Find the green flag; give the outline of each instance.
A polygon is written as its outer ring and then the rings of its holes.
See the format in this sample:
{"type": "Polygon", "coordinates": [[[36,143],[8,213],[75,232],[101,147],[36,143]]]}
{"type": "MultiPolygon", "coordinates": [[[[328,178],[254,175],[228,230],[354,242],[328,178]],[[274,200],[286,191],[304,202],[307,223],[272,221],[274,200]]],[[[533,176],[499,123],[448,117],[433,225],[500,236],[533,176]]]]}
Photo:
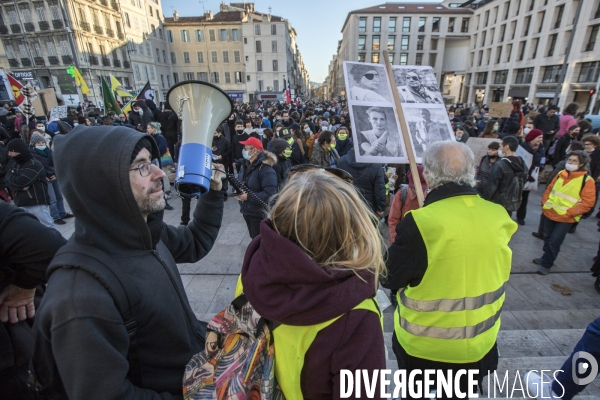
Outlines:
{"type": "Polygon", "coordinates": [[[116,100],[110,86],[106,82],[102,76],[102,88],[105,111],[107,114],[109,111],[113,111],[119,115],[122,113],[121,110],[117,104],[116,100]]]}

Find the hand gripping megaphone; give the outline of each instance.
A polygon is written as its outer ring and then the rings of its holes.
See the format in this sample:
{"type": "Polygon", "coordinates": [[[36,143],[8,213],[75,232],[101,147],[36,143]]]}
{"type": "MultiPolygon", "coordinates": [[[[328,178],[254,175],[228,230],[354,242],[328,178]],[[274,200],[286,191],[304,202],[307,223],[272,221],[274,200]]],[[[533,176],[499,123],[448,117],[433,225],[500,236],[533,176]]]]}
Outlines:
{"type": "Polygon", "coordinates": [[[229,96],[219,88],[209,83],[198,81],[186,81],[175,85],[168,91],[167,98],[173,110],[178,113],[179,117],[182,121],[182,144],[179,152],[177,174],[175,180],[175,189],[178,195],[185,197],[196,197],[207,192],[210,186],[212,159],[212,143],[213,135],[219,124],[232,114],[233,106],[229,96]]]}

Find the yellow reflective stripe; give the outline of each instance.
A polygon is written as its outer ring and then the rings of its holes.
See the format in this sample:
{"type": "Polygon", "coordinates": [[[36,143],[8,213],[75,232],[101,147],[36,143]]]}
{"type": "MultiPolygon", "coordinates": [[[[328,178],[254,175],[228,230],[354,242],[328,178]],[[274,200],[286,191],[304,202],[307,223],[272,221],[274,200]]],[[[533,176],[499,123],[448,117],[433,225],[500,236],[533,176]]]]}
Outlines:
{"type": "Polygon", "coordinates": [[[557,191],[553,189],[551,192],[551,194],[562,198],[573,203],[576,203],[580,200],[566,194],[562,192],[557,191]]]}
{"type": "Polygon", "coordinates": [[[475,310],[487,305],[491,304],[500,299],[504,293],[507,282],[505,282],[501,287],[494,291],[483,294],[479,296],[454,299],[424,300],[417,300],[407,297],[403,290],[400,294],[401,304],[405,307],[420,312],[428,312],[439,311],[448,312],[470,310],[475,310]]]}
{"type": "Polygon", "coordinates": [[[449,328],[444,328],[418,325],[410,322],[400,316],[400,324],[403,329],[412,335],[440,339],[446,339],[457,340],[474,338],[492,328],[501,316],[502,306],[493,316],[473,326],[449,328]]]}

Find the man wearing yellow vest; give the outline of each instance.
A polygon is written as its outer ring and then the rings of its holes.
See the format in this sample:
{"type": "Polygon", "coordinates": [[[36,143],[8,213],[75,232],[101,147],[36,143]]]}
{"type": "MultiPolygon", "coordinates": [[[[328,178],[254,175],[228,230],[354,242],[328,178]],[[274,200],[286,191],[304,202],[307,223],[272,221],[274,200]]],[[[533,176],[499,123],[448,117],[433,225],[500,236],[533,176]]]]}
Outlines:
{"type": "Polygon", "coordinates": [[[594,206],[596,194],[594,179],[588,175],[586,166],[590,161],[590,157],[582,151],[573,151],[568,155],[564,170],[560,171],[547,187],[542,198],[544,253],[542,257],[534,259],[533,262],[540,265],[538,273],[544,275],[548,274],[556,259],[567,234],[572,225],[580,220],[581,216],[594,206]]]}
{"type": "MultiPolygon", "coordinates": [[[[454,142],[437,142],[428,147],[423,156],[424,175],[430,189],[422,208],[408,212],[396,228],[396,239],[389,249],[387,264],[389,275],[383,287],[398,290],[394,324],[393,350],[397,357],[399,369],[409,372],[418,369],[452,370],[452,380],[460,369],[477,369],[481,372],[475,378],[479,383],[488,372],[496,369],[498,360],[496,340],[500,325],[500,316],[505,297],[505,287],[509,278],[512,254],[508,244],[517,227],[502,206],[482,199],[474,188],[474,157],[472,151],[461,143],[454,142]]],[[[467,394],[468,378],[463,375],[458,390],[467,394]]]]}

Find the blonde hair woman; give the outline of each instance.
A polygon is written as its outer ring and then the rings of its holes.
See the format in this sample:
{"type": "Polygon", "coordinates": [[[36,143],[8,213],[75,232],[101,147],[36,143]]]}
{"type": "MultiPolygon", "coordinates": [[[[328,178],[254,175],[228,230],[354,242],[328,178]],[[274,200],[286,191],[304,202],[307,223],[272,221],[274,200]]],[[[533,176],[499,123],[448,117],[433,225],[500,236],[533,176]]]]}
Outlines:
{"type": "Polygon", "coordinates": [[[339,396],[340,369],[367,370],[370,377],[374,370],[385,369],[385,354],[380,312],[374,298],[378,285],[379,276],[386,272],[383,257],[383,241],[377,229],[377,218],[368,208],[352,185],[329,171],[316,167],[292,173],[266,219],[261,223],[260,234],[248,246],[241,275],[246,297],[259,314],[278,325],[273,331],[276,359],[276,377],[286,398],[335,398],[339,396]]]}

